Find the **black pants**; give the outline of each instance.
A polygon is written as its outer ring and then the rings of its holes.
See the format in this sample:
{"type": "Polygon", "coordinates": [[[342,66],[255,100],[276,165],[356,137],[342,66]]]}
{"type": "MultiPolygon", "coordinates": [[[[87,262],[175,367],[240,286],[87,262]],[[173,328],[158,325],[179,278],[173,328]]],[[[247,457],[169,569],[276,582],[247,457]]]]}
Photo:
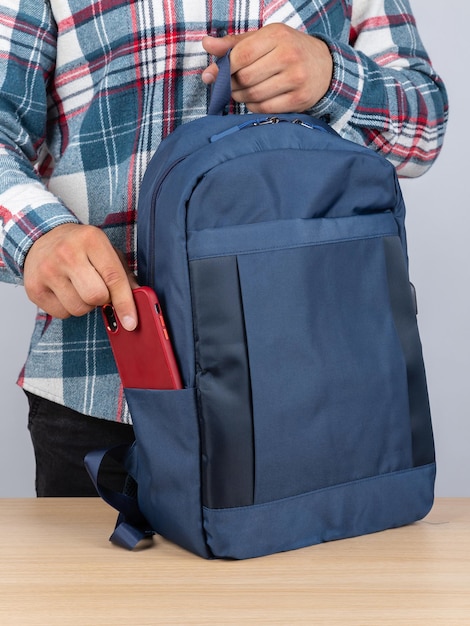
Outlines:
{"type": "MultiPolygon", "coordinates": [[[[30,431],[36,460],[36,491],[38,497],[86,497],[98,495],[85,468],[83,460],[88,451],[125,443],[132,443],[134,435],[132,426],[101,419],[92,418],[50,401],[27,392],[30,410],[28,426],[30,431]]],[[[111,461],[103,465],[99,480],[108,487],[116,491],[121,491],[125,481],[125,472],[111,461]]]]}

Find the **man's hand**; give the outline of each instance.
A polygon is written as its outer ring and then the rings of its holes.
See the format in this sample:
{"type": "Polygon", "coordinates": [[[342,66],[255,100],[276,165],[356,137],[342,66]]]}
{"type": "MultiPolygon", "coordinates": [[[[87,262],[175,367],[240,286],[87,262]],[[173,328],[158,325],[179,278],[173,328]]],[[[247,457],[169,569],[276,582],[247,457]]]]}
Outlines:
{"type": "MultiPolygon", "coordinates": [[[[231,48],[230,59],[232,79],[232,96],[235,101],[245,103],[252,112],[265,113],[300,112],[305,111],[314,105],[326,94],[332,78],[333,62],[328,46],[321,40],[296,30],[284,24],[271,24],[256,31],[252,31],[238,35],[228,35],[222,38],[204,37],[201,44],[209,54],[221,57],[231,48]]],[[[218,68],[214,62],[202,73],[202,80],[209,85],[216,79],[218,68]]]]}
{"type": "Polygon", "coordinates": [[[29,299],[53,317],[64,319],[70,316],[80,316],[89,312],[97,306],[112,302],[120,321],[127,330],[133,330],[137,324],[137,314],[131,289],[138,286],[136,279],[127,267],[123,258],[114,248],[104,233],[98,227],[76,224],[64,224],[53,229],[41,237],[33,244],[26,257],[24,268],[24,284],[29,299]]]}

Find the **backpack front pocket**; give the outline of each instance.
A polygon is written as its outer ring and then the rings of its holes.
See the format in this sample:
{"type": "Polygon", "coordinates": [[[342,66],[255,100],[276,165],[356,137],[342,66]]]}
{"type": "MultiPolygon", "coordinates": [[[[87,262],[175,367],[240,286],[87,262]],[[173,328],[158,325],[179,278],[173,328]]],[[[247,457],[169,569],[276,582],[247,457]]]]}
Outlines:
{"type": "Polygon", "coordinates": [[[411,442],[406,367],[391,311],[382,239],[378,237],[239,256],[238,260],[251,376],[255,461],[254,503],[261,503],[376,475],[411,467],[411,442]]]}
{"type": "MultiPolygon", "coordinates": [[[[190,233],[190,248],[193,287],[197,363],[204,456],[205,505],[216,508],[264,503],[363,478],[402,470],[413,466],[406,364],[396,327],[389,289],[390,257],[385,251],[385,242],[391,238],[397,240],[399,255],[391,262],[405,265],[393,215],[387,213],[353,217],[285,221],[190,233]]],[[[412,299],[405,271],[402,289],[412,299]]]]}

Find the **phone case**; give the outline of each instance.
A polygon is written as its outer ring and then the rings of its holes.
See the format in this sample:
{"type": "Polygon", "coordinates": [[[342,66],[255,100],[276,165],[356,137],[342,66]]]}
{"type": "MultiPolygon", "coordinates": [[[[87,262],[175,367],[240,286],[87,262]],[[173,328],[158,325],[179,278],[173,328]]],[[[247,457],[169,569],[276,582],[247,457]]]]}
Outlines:
{"type": "Polygon", "coordinates": [[[157,297],[154,291],[148,287],[140,287],[133,290],[134,298],[138,315],[138,325],[134,331],[128,331],[122,327],[112,305],[108,304],[102,307],[103,317],[117,367],[124,387],[129,388],[157,389],[166,390],[182,388],[182,383],[166,325],[157,297]]]}

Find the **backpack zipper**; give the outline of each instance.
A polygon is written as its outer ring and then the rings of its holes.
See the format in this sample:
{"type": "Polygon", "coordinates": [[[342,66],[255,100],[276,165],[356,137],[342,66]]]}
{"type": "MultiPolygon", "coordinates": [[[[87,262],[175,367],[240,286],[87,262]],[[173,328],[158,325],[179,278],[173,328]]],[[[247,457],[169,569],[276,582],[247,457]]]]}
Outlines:
{"type": "Polygon", "coordinates": [[[322,132],[328,132],[326,129],[319,125],[306,122],[298,118],[293,119],[276,116],[267,116],[269,117],[256,118],[231,127],[219,133],[215,134],[210,137],[210,142],[213,143],[223,138],[246,128],[281,123],[291,123],[312,130],[318,130],[322,132]]]}
{"type": "Polygon", "coordinates": [[[150,261],[148,274],[149,278],[149,284],[153,286],[155,285],[155,272],[154,268],[155,262],[154,256],[155,246],[155,231],[156,209],[158,197],[160,193],[161,187],[165,179],[177,165],[185,159],[189,155],[183,155],[164,170],[158,179],[156,185],[155,183],[151,201],[151,209],[149,222],[150,232],[150,244],[149,259],[150,261]]]}

